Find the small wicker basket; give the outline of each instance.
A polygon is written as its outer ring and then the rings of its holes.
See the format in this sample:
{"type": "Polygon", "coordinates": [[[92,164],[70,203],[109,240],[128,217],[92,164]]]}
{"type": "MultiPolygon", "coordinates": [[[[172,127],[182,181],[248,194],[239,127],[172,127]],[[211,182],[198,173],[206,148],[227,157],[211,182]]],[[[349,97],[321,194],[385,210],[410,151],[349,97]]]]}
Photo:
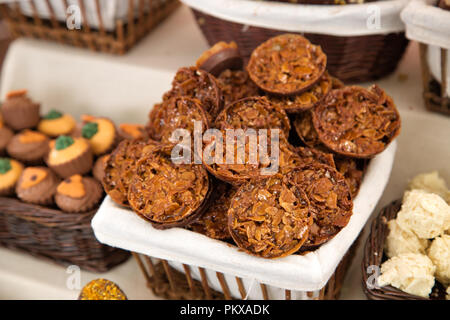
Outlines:
{"type": "Polygon", "coordinates": [[[384,208],[373,222],[371,226],[370,233],[364,248],[364,254],[361,266],[362,268],[362,284],[364,292],[369,299],[376,300],[420,300],[441,299],[445,299],[445,288],[439,284],[434,287],[430,298],[426,298],[409,294],[391,286],[375,287],[369,285],[369,278],[372,274],[368,271],[371,266],[381,267],[382,262],[386,260],[386,257],[383,253],[386,238],[389,231],[387,222],[390,220],[395,219],[401,207],[401,199],[393,202],[384,208]]]}
{"type": "Polygon", "coordinates": [[[401,18],[405,25],[408,38],[419,43],[420,60],[422,72],[423,96],[426,107],[428,110],[450,115],[450,66],[449,62],[450,44],[450,26],[449,22],[450,12],[444,8],[438,8],[438,0],[417,0],[409,2],[407,6],[401,11],[401,18]]]}
{"type": "Polygon", "coordinates": [[[13,198],[0,197],[0,245],[9,248],[26,252],[34,256],[55,262],[64,265],[76,265],[85,270],[96,272],[105,272],[130,258],[129,252],[104,245],[97,241],[91,227],[91,220],[96,210],[79,214],[68,214],[59,210],[25,203],[13,198]]]}
{"type": "Polygon", "coordinates": [[[442,81],[437,81],[431,74],[427,55],[429,50],[429,46],[423,43],[419,43],[420,57],[422,71],[423,89],[423,95],[426,107],[428,110],[442,113],[450,116],[450,98],[446,89],[448,85],[448,77],[447,73],[448,69],[448,63],[447,59],[449,52],[449,50],[445,48],[440,48],[440,68],[442,81]]]}
{"type": "MultiPolygon", "coordinates": [[[[403,32],[378,34],[355,36],[338,36],[325,34],[307,33],[301,33],[313,43],[320,46],[327,55],[327,67],[331,74],[345,82],[358,82],[371,81],[386,76],[395,70],[408,44],[403,32]]],[[[260,44],[270,38],[287,32],[285,31],[265,28],[232,22],[191,8],[196,18],[197,23],[210,45],[220,41],[235,41],[239,47],[241,55],[248,59],[255,48],[260,44]]],[[[289,4],[293,6],[302,6],[302,4],[289,4]]]]}
{"type": "MultiPolygon", "coordinates": [[[[102,2],[98,0],[79,0],[78,3],[83,23],[81,29],[68,30],[65,21],[59,21],[56,17],[55,10],[51,1],[47,0],[42,5],[47,8],[49,19],[42,18],[38,11],[37,2],[42,0],[31,0],[30,4],[32,11],[32,17],[28,16],[23,12],[19,3],[0,5],[1,14],[7,23],[13,38],[26,37],[49,40],[106,53],[118,54],[123,55],[162,21],[172,13],[179,5],[178,0],[166,0],[162,1],[150,0],[128,0],[128,11],[126,20],[117,19],[113,30],[107,30],[102,19],[102,2]],[[84,23],[85,21],[89,22],[86,6],[86,1],[94,1],[96,18],[98,22],[98,28],[91,27],[89,23],[84,23]],[[138,10],[135,14],[136,3],[138,10]]],[[[69,4],[67,0],[55,0],[61,2],[61,6],[67,11],[69,4]]]]}
{"type": "MultiPolygon", "coordinates": [[[[183,264],[184,273],[180,272],[171,267],[169,261],[155,259],[145,255],[133,253],[147,283],[148,288],[152,290],[153,294],[166,299],[187,300],[229,300],[234,299],[231,293],[229,285],[224,274],[220,272],[215,273],[221,288],[221,292],[213,290],[208,283],[213,280],[208,278],[205,268],[183,264]],[[201,281],[195,280],[192,275],[194,269],[197,269],[200,275],[201,281]]],[[[320,290],[318,294],[314,292],[307,292],[306,294],[309,299],[322,300],[335,300],[339,298],[340,293],[344,280],[346,274],[350,266],[359,244],[359,237],[349,249],[341,261],[325,286],[320,290]]],[[[239,289],[241,299],[246,300],[248,293],[245,289],[243,281],[240,277],[235,277],[236,283],[239,289]]],[[[268,300],[273,299],[269,293],[268,287],[263,283],[259,283],[258,287],[264,300],[268,300]]],[[[284,296],[285,300],[292,300],[292,290],[284,290],[284,296]]]]}

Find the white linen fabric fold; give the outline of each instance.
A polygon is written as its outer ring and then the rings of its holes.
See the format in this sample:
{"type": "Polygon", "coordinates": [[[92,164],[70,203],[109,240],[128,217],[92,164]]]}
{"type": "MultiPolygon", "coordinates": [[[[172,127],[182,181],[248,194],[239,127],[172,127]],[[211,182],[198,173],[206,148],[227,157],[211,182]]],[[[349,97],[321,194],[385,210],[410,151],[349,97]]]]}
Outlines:
{"type": "MultiPolygon", "coordinates": [[[[441,82],[441,52],[440,48],[445,48],[450,50],[450,11],[444,10],[435,6],[437,0],[412,0],[401,13],[401,18],[404,22],[406,27],[406,35],[409,39],[424,43],[429,45],[427,60],[432,74],[437,81],[441,82]]],[[[447,63],[447,86],[446,91],[450,97],[450,63],[447,63]]],[[[447,51],[447,61],[450,61],[450,51],[447,51]]]]}
{"type": "MultiPolygon", "coordinates": [[[[357,237],[367,221],[381,196],[389,178],[394,158],[396,147],[395,140],[384,152],[372,159],[365,174],[358,196],[354,200],[354,213],[348,225],[330,241],[315,251],[305,255],[294,255],[274,260],[255,257],[243,252],[236,247],[181,228],[175,228],[167,230],[156,230],[150,224],[128,209],[116,206],[108,196],[91,222],[97,239],[102,243],[151,256],[172,261],[174,265],[181,263],[203,267],[209,272],[222,271],[230,284],[235,282],[234,275],[243,278],[246,285],[250,285],[253,280],[278,288],[300,291],[314,291],[319,290],[326,284],[347,251],[357,237]]],[[[232,294],[236,297],[241,297],[236,287],[232,294]]],[[[259,298],[251,294],[250,299],[259,298]]]]}
{"type": "Polygon", "coordinates": [[[384,0],[371,3],[348,5],[309,5],[285,3],[267,1],[243,0],[181,0],[184,4],[210,15],[226,20],[247,25],[282,30],[292,32],[302,32],[334,35],[339,36],[352,36],[382,34],[404,31],[404,25],[400,18],[400,13],[409,0],[384,0]]]}
{"type": "Polygon", "coordinates": [[[450,49],[450,12],[435,6],[437,0],[412,0],[401,13],[401,18],[404,22],[406,27],[406,35],[409,39],[425,43],[450,49]]]}

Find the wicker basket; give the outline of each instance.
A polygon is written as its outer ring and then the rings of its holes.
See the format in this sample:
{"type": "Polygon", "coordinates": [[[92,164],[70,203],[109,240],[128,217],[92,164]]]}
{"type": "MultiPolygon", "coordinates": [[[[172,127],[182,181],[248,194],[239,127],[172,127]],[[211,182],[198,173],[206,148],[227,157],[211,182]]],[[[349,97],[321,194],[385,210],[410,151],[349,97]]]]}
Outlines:
{"type": "MultiPolygon", "coordinates": [[[[87,23],[83,23],[81,30],[69,30],[66,25],[66,22],[58,21],[55,14],[55,10],[52,6],[50,1],[46,0],[45,3],[49,13],[50,19],[44,19],[40,17],[35,2],[40,0],[31,0],[30,4],[33,12],[32,17],[26,16],[17,2],[15,5],[3,4],[0,5],[0,10],[7,23],[13,38],[26,37],[49,40],[106,53],[119,54],[124,54],[155,27],[175,10],[179,4],[178,0],[167,0],[163,1],[145,0],[138,0],[138,11],[135,15],[135,0],[128,0],[128,11],[126,21],[119,19],[115,22],[114,30],[108,32],[102,20],[101,12],[102,8],[99,0],[79,0],[79,6],[81,13],[82,21],[88,21],[85,1],[95,1],[95,5],[98,23],[98,28],[93,28],[87,23]],[[143,10],[147,7],[152,8],[149,10],[143,10]]],[[[68,5],[68,0],[59,0],[67,11],[68,5]]]]}
{"type": "MultiPolygon", "coordinates": [[[[156,295],[165,299],[188,300],[229,300],[233,299],[226,278],[223,273],[219,272],[215,273],[221,288],[221,292],[213,290],[207,283],[212,280],[208,278],[204,268],[183,264],[184,273],[178,271],[171,267],[169,261],[155,259],[145,255],[134,253],[133,254],[143,274],[149,288],[156,295]],[[195,280],[192,275],[194,269],[197,269],[201,277],[201,281],[195,280]]],[[[318,294],[314,292],[307,292],[307,297],[311,299],[322,300],[334,300],[339,298],[343,282],[359,244],[359,237],[353,244],[342,259],[335,271],[327,283],[318,294]]],[[[271,300],[268,288],[265,284],[259,282],[259,287],[252,290],[261,290],[261,295],[264,300],[271,300]]],[[[244,287],[243,281],[240,277],[235,277],[241,298],[246,299],[248,293],[244,287]]],[[[291,290],[284,290],[285,300],[291,300],[291,290]]]]}
{"type": "Polygon", "coordinates": [[[448,63],[447,59],[449,51],[445,48],[440,48],[440,63],[441,79],[443,79],[441,82],[437,81],[431,74],[427,56],[429,48],[428,44],[420,43],[419,45],[421,66],[422,70],[423,90],[423,95],[426,106],[428,110],[442,113],[450,116],[450,98],[446,90],[448,78],[447,72],[448,68],[448,63]]]}
{"type": "Polygon", "coordinates": [[[69,214],[58,210],[25,203],[13,198],[0,197],[0,245],[5,247],[27,252],[35,256],[64,265],[76,265],[83,269],[94,272],[105,272],[128,259],[129,252],[104,245],[98,242],[95,237],[90,224],[95,211],[79,214],[69,214]]]}
{"type": "MultiPolygon", "coordinates": [[[[403,32],[395,33],[345,37],[322,34],[303,33],[313,43],[321,46],[327,56],[327,67],[331,74],[346,82],[361,82],[374,80],[386,76],[394,71],[408,44],[403,32]]],[[[220,41],[234,41],[238,44],[241,55],[248,59],[252,51],[261,43],[272,37],[287,32],[283,31],[244,25],[224,20],[192,9],[198,24],[210,45],[220,41]]]]}
{"type": "Polygon", "coordinates": [[[445,114],[450,116],[450,65],[448,61],[450,49],[450,25],[448,24],[450,12],[437,7],[437,0],[415,0],[408,3],[401,13],[401,18],[405,25],[408,38],[419,43],[420,60],[422,72],[423,94],[424,101],[427,109],[445,114]]]}
{"type": "MultiPolygon", "coordinates": [[[[365,293],[368,298],[374,300],[430,300],[430,298],[426,298],[409,294],[391,286],[377,287],[374,288],[368,285],[369,276],[372,276],[368,271],[369,266],[374,266],[381,267],[382,262],[386,260],[386,257],[383,253],[386,238],[389,231],[387,223],[390,220],[395,219],[401,207],[401,199],[393,202],[384,208],[373,222],[371,226],[370,234],[366,242],[364,249],[364,255],[362,263],[362,285],[365,293]]],[[[431,299],[445,299],[445,288],[439,284],[433,288],[433,293],[430,295],[431,299]]]]}

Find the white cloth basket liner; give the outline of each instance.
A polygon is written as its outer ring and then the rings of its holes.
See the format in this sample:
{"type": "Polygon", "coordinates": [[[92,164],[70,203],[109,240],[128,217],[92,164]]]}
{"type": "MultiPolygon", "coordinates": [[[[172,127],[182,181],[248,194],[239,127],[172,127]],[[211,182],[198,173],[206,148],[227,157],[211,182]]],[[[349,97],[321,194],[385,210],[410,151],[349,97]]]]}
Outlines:
{"type": "Polygon", "coordinates": [[[185,4],[204,13],[229,21],[246,25],[295,32],[302,32],[324,34],[339,36],[353,36],[383,34],[404,31],[404,26],[400,18],[400,13],[409,0],[384,0],[372,3],[348,5],[309,5],[285,3],[266,1],[242,0],[180,0],[185,4]]]}
{"type": "Polygon", "coordinates": [[[401,13],[401,17],[406,26],[406,34],[407,38],[423,43],[428,44],[428,54],[427,59],[431,73],[436,80],[441,82],[441,55],[440,48],[445,48],[449,50],[447,53],[447,85],[446,92],[450,97],[450,12],[442,9],[435,6],[437,0],[412,0],[401,13]]]}

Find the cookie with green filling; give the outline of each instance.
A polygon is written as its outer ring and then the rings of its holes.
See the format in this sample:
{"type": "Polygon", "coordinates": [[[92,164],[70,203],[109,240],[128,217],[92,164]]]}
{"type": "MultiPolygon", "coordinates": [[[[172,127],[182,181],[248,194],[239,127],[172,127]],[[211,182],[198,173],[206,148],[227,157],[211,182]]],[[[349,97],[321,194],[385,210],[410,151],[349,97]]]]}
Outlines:
{"type": "Polygon", "coordinates": [[[66,178],[76,174],[85,175],[91,171],[93,164],[93,154],[89,143],[86,139],[61,135],[57,139],[50,142],[50,151],[46,159],[47,165],[61,177],[66,178]]]}
{"type": "Polygon", "coordinates": [[[117,129],[114,123],[109,119],[102,117],[96,117],[89,115],[83,115],[82,117],[83,123],[79,135],[88,141],[91,147],[92,151],[95,156],[100,156],[109,153],[116,147],[120,140],[119,134],[117,129]]]}
{"type": "Polygon", "coordinates": [[[75,128],[76,124],[74,118],[70,115],[62,113],[56,110],[51,110],[41,119],[38,125],[38,131],[48,136],[52,137],[56,137],[60,135],[68,135],[72,133],[75,128]]]}

